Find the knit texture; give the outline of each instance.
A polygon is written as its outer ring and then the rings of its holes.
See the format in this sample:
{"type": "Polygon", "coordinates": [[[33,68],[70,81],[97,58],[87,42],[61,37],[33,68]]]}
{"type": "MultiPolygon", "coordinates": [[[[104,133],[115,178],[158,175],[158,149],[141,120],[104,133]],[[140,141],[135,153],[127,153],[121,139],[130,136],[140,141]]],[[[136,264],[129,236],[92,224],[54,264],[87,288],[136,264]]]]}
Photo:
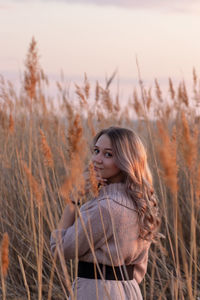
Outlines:
{"type": "Polygon", "coordinates": [[[117,266],[125,264],[127,265],[132,264],[134,265],[134,278],[139,283],[141,282],[146,272],[150,242],[139,238],[138,216],[132,200],[127,194],[123,183],[114,183],[101,188],[98,197],[84,204],[80,209],[80,215],[77,221],[77,226],[74,224],[67,229],[59,230],[54,230],[51,235],[50,243],[52,253],[58,245],[64,254],[66,260],[75,258],[75,249],[78,248],[78,254],[79,260],[89,262],[95,262],[95,258],[98,263],[117,266]],[[78,235],[78,244],[76,244],[76,235],[78,235]]]}

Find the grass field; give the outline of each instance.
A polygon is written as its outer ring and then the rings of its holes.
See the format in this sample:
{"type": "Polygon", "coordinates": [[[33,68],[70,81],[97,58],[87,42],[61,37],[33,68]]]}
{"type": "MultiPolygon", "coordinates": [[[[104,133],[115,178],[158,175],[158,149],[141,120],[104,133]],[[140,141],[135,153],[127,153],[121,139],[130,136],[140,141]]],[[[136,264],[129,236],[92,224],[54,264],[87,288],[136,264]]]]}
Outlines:
{"type": "Polygon", "coordinates": [[[33,38],[29,48],[20,92],[16,94],[13,84],[0,77],[0,228],[1,250],[1,283],[0,298],[5,299],[62,299],[68,296],[67,285],[69,288],[74,277],[74,262],[70,261],[64,273],[58,261],[56,265],[50,252],[49,241],[50,233],[56,226],[68,196],[75,185],[78,189],[82,183],[82,173],[89,159],[89,146],[95,133],[106,126],[117,125],[131,128],[139,134],[146,145],[150,167],[153,173],[155,190],[158,196],[162,220],[160,232],[165,236],[151,246],[147,273],[140,287],[145,300],[162,299],[191,300],[200,298],[200,156],[200,82],[194,69],[193,74],[193,93],[189,96],[184,81],[181,82],[176,90],[173,86],[173,82],[169,79],[169,93],[164,96],[156,79],[154,88],[148,89],[144,88],[141,78],[128,103],[122,109],[119,96],[113,97],[110,91],[112,76],[104,88],[97,83],[91,87],[86,75],[81,86],[76,85],[75,102],[71,100],[64,81],[58,83],[57,100],[47,96],[45,91],[48,91],[48,79],[39,65],[36,43],[33,38]]]}

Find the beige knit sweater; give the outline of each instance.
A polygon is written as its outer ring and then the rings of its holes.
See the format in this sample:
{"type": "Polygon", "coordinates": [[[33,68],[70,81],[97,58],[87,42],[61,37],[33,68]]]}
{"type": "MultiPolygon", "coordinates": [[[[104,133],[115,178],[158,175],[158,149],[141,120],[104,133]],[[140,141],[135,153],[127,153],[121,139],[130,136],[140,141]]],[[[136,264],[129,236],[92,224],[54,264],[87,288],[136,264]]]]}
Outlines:
{"type": "Polygon", "coordinates": [[[66,260],[75,258],[75,248],[78,247],[78,254],[79,260],[89,262],[94,262],[94,252],[99,263],[110,265],[114,264],[116,266],[125,264],[127,265],[134,264],[134,277],[139,284],[141,282],[146,272],[147,267],[148,253],[150,242],[143,240],[138,237],[138,217],[132,201],[126,194],[124,183],[114,183],[101,188],[98,197],[84,204],[80,209],[80,215],[77,226],[74,224],[66,230],[54,230],[51,235],[50,243],[52,252],[54,252],[56,245],[63,249],[66,260]],[[78,234],[78,245],[76,245],[76,234],[78,234]],[[94,251],[92,254],[91,245],[93,246],[94,251]]]}

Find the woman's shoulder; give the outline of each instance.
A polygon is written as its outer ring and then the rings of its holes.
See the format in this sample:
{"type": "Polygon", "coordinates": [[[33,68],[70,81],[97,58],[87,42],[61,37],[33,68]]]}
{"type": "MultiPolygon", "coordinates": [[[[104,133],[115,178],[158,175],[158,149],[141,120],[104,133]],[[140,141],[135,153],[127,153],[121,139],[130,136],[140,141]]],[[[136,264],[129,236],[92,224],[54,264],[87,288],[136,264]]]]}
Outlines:
{"type": "Polygon", "coordinates": [[[130,197],[127,193],[126,188],[124,183],[114,183],[104,186],[102,186],[97,197],[96,197],[82,205],[81,210],[82,212],[89,209],[89,210],[98,209],[99,207],[110,208],[110,207],[114,208],[117,206],[119,209],[119,206],[136,211],[135,205],[130,197]]]}
{"type": "Polygon", "coordinates": [[[136,209],[132,200],[128,194],[124,183],[112,183],[101,188],[100,192],[99,193],[98,200],[105,204],[106,200],[109,200],[109,202],[113,202],[113,205],[120,205],[129,209],[136,210],[136,209]]]}

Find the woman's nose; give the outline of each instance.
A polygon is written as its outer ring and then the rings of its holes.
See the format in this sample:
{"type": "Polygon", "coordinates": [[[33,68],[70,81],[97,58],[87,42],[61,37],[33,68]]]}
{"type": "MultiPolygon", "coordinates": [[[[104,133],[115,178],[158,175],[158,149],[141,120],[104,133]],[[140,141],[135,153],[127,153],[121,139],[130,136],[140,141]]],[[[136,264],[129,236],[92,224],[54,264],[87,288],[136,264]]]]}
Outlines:
{"type": "Polygon", "coordinates": [[[95,156],[94,161],[97,163],[102,163],[102,157],[100,153],[99,153],[95,156]]]}

